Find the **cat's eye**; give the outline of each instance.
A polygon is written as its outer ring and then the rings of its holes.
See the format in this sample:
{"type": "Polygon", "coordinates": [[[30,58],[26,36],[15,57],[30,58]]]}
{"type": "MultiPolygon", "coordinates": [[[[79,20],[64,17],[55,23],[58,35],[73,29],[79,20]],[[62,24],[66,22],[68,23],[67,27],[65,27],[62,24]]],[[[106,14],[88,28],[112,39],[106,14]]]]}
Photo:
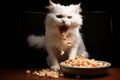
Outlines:
{"type": "Polygon", "coordinates": [[[73,17],[71,16],[67,16],[68,19],[71,19],[73,17]]]}
{"type": "Polygon", "coordinates": [[[65,16],[61,15],[56,15],[57,18],[63,18],[65,16]]]}

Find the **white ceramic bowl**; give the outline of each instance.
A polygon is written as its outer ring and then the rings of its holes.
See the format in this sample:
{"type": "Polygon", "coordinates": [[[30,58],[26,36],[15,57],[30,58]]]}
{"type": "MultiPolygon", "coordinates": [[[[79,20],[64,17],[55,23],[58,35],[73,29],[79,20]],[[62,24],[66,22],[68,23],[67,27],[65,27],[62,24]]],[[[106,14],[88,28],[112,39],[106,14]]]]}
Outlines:
{"type": "Polygon", "coordinates": [[[101,61],[97,60],[97,61],[107,64],[105,67],[93,68],[86,68],[72,67],[64,66],[63,64],[65,63],[63,62],[60,63],[61,71],[66,74],[79,75],[99,75],[103,74],[108,73],[109,68],[111,65],[111,63],[105,61],[101,61]]]}

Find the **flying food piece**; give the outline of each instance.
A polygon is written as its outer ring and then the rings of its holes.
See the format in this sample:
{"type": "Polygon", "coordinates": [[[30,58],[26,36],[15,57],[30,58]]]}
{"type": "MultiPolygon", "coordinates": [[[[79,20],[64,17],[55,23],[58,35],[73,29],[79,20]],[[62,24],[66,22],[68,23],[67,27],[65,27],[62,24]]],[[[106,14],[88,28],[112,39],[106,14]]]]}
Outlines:
{"type": "MultiPolygon", "coordinates": [[[[68,40],[67,36],[66,38],[66,33],[63,32],[61,35],[62,35],[62,38],[65,43],[67,47],[71,47],[73,43],[71,42],[73,41],[68,40]]],[[[61,49],[60,55],[63,55],[65,52],[62,50],[61,49]]]]}
{"type": "Polygon", "coordinates": [[[68,41],[67,44],[68,47],[71,47],[72,46],[72,42],[70,41],[68,41]]]}
{"type": "Polygon", "coordinates": [[[64,51],[62,49],[60,55],[63,55],[64,53],[64,51]]]}

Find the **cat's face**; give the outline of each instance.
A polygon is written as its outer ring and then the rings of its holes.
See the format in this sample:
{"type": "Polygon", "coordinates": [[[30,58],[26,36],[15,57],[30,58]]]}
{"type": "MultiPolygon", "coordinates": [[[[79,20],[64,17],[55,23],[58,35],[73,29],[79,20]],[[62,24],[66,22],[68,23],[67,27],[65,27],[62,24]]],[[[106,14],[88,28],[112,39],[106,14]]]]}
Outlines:
{"type": "Polygon", "coordinates": [[[76,5],[72,5],[66,6],[58,4],[56,4],[50,1],[49,11],[50,11],[46,18],[46,23],[52,28],[57,29],[61,32],[59,33],[66,32],[70,29],[77,28],[75,27],[80,27],[81,24],[82,26],[82,17],[79,13],[81,12],[80,4],[76,5]]]}

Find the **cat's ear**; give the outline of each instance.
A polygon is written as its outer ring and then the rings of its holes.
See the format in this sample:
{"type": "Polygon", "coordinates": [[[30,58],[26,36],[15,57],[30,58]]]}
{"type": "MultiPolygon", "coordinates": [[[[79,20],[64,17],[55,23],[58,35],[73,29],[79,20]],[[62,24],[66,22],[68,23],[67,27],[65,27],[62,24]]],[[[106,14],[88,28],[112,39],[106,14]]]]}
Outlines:
{"type": "Polygon", "coordinates": [[[55,8],[56,4],[54,3],[50,0],[49,1],[49,8],[48,6],[49,12],[52,12],[55,8]]]}
{"type": "Polygon", "coordinates": [[[77,13],[81,13],[82,12],[81,3],[74,5],[75,7],[75,12],[77,13]]]}
{"type": "Polygon", "coordinates": [[[54,7],[56,6],[55,2],[54,4],[51,0],[49,0],[49,6],[54,7]]]}

